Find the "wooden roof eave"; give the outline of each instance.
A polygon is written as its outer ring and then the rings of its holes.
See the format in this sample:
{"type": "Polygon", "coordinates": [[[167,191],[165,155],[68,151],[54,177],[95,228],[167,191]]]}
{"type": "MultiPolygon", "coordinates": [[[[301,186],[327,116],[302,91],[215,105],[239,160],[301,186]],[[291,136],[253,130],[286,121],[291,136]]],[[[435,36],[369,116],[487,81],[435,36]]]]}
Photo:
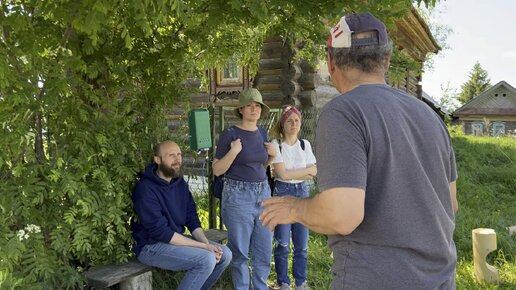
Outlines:
{"type": "Polygon", "coordinates": [[[423,62],[428,53],[437,53],[441,48],[437,43],[432,34],[428,26],[418,13],[415,8],[412,8],[410,13],[401,18],[395,22],[397,29],[396,31],[390,31],[391,34],[396,44],[406,50],[409,55],[419,62],[423,62]]]}

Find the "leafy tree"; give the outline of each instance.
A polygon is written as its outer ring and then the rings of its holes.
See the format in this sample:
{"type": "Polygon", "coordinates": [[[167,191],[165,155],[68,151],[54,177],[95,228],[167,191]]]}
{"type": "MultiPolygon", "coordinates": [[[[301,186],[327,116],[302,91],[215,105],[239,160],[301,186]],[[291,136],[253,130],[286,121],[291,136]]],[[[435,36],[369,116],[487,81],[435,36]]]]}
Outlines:
{"type": "MultiPolygon", "coordinates": [[[[132,206],[129,194],[137,172],[144,166],[156,142],[170,137],[164,115],[176,103],[187,99],[190,92],[184,81],[191,77],[202,77],[206,68],[222,64],[233,55],[238,55],[241,62],[256,68],[263,39],[277,33],[291,40],[301,39],[305,41],[304,54],[309,58],[320,53],[327,36],[327,29],[320,19],[325,18],[333,23],[343,12],[342,1],[235,0],[153,0],[131,1],[109,0],[5,0],[0,2],[0,149],[0,288],[59,289],[80,287],[83,281],[79,273],[82,269],[108,262],[123,261],[130,258],[132,206]]],[[[392,26],[394,19],[409,11],[411,1],[401,0],[367,1],[346,1],[346,11],[371,11],[392,26]]],[[[433,6],[434,0],[419,1],[433,6]]]]}
{"type": "Polygon", "coordinates": [[[427,7],[423,5],[419,5],[417,8],[418,12],[428,26],[431,33],[440,48],[440,52],[437,54],[431,54],[425,59],[424,66],[424,71],[429,71],[434,69],[434,61],[435,57],[443,57],[443,53],[450,49],[448,42],[448,36],[453,33],[453,30],[448,26],[439,21],[438,20],[438,16],[443,13],[447,6],[440,5],[435,7],[427,7]]]}
{"type": "Polygon", "coordinates": [[[450,87],[450,82],[447,82],[446,86],[441,85],[441,97],[439,100],[439,105],[445,108],[448,112],[452,112],[456,110],[460,105],[457,100],[457,96],[458,94],[456,89],[450,87]]]}
{"type": "Polygon", "coordinates": [[[488,72],[484,69],[482,67],[479,62],[476,62],[469,74],[469,80],[462,84],[460,92],[458,96],[458,100],[463,104],[468,102],[475,97],[479,95],[491,87],[490,80],[488,76],[488,72]]]}

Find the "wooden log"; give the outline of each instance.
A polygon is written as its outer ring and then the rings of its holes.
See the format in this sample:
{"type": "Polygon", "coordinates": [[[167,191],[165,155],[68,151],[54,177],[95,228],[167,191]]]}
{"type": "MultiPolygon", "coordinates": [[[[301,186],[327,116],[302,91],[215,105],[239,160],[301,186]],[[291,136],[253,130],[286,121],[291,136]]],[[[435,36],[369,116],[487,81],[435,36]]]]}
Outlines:
{"type": "Polygon", "coordinates": [[[482,228],[472,229],[473,256],[474,264],[474,273],[478,281],[486,281],[492,283],[499,283],[499,277],[498,270],[493,266],[487,263],[486,258],[489,253],[497,249],[496,240],[496,232],[492,229],[482,228]]]}
{"type": "Polygon", "coordinates": [[[256,87],[259,91],[266,90],[281,90],[282,86],[282,83],[284,83],[283,81],[280,85],[280,83],[276,84],[255,84],[255,89],[256,87]]]}
{"type": "Polygon", "coordinates": [[[298,64],[300,66],[304,73],[316,73],[316,70],[314,66],[313,66],[307,61],[303,59],[299,61],[298,64]]]}
{"type": "Polygon", "coordinates": [[[292,53],[288,47],[284,47],[283,46],[279,47],[274,47],[268,49],[264,47],[263,46],[260,54],[260,58],[264,59],[279,58],[286,59],[290,59],[292,53]]]}
{"type": "Polygon", "coordinates": [[[200,93],[198,94],[192,95],[190,102],[191,106],[194,107],[200,107],[202,103],[209,103],[210,101],[210,95],[207,93],[200,93]],[[193,105],[195,104],[200,104],[198,105],[193,105]]]}
{"type": "Polygon", "coordinates": [[[300,66],[296,64],[292,64],[285,68],[283,69],[282,74],[283,75],[285,79],[293,80],[294,81],[298,80],[301,76],[303,71],[302,70],[300,66]]]}
{"type": "Polygon", "coordinates": [[[287,59],[277,58],[273,58],[269,59],[260,59],[259,64],[259,69],[281,69],[288,66],[287,59]]]}
{"type": "Polygon", "coordinates": [[[257,75],[255,78],[254,83],[255,85],[264,84],[279,84],[284,81],[280,75],[257,75]]]}
{"type": "Polygon", "coordinates": [[[317,101],[317,94],[315,90],[309,90],[305,91],[301,91],[297,97],[300,103],[303,108],[310,108],[315,106],[317,101]]]}
{"type": "Polygon", "coordinates": [[[283,48],[285,44],[284,43],[282,40],[276,41],[278,40],[274,40],[269,42],[265,41],[262,46],[262,50],[278,50],[283,48]]]}
{"type": "Polygon", "coordinates": [[[272,91],[269,91],[262,93],[262,97],[265,102],[271,101],[280,100],[284,97],[283,93],[280,91],[275,91],[277,92],[272,91]]]}
{"type": "Polygon", "coordinates": [[[284,71],[284,69],[261,69],[257,72],[257,76],[274,75],[281,75],[284,71]]]}
{"type": "Polygon", "coordinates": [[[291,80],[292,81],[286,81],[281,84],[281,90],[285,96],[289,96],[294,97],[298,95],[300,93],[301,89],[300,85],[295,81],[291,80]]]}
{"type": "Polygon", "coordinates": [[[298,82],[303,89],[304,90],[313,90],[318,86],[319,86],[320,81],[319,75],[316,73],[303,73],[299,79],[298,78],[298,82]]]}
{"type": "Polygon", "coordinates": [[[280,108],[284,103],[283,98],[281,99],[277,99],[265,101],[265,102],[269,108],[280,108]]]}
{"type": "Polygon", "coordinates": [[[302,75],[302,71],[299,66],[294,64],[282,69],[267,70],[265,75],[260,70],[254,80],[254,85],[269,83],[273,84],[280,83],[286,80],[288,81],[293,80],[297,80],[302,75]]]}
{"type": "Polygon", "coordinates": [[[263,98],[266,99],[268,98],[269,99],[272,97],[276,96],[280,96],[282,97],[284,96],[281,90],[263,90],[259,92],[261,93],[263,98]]]}

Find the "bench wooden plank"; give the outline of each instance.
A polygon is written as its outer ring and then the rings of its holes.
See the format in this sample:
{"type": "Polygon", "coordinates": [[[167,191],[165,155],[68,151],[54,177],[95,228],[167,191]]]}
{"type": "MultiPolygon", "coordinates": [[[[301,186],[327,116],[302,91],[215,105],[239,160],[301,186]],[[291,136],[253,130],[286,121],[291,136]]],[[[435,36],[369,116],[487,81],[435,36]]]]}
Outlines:
{"type": "Polygon", "coordinates": [[[134,277],[152,270],[150,266],[143,264],[136,260],[131,260],[126,263],[120,264],[112,264],[92,269],[84,273],[84,275],[87,279],[90,286],[97,288],[102,288],[109,287],[113,285],[117,284],[124,280],[129,278],[134,277]]]}
{"type": "MultiPolygon", "coordinates": [[[[132,277],[138,276],[147,272],[152,271],[152,267],[141,263],[136,260],[131,260],[126,263],[118,264],[111,264],[91,269],[83,274],[87,279],[89,285],[96,288],[105,288],[119,283],[132,277]]],[[[227,239],[227,231],[216,229],[209,229],[205,231],[206,237],[211,241],[221,243],[227,239]]]]}

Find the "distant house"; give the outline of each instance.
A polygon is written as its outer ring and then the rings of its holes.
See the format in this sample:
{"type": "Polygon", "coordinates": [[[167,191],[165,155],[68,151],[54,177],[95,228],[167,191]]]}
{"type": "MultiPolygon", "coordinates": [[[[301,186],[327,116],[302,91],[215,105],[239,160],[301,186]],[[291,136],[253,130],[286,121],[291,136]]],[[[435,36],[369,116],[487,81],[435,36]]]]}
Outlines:
{"type": "Polygon", "coordinates": [[[453,114],[454,119],[463,126],[463,130],[465,134],[470,134],[480,136],[489,136],[516,135],[516,89],[504,81],[501,81],[478,96],[475,97],[461,107],[456,110],[453,114]]]}

